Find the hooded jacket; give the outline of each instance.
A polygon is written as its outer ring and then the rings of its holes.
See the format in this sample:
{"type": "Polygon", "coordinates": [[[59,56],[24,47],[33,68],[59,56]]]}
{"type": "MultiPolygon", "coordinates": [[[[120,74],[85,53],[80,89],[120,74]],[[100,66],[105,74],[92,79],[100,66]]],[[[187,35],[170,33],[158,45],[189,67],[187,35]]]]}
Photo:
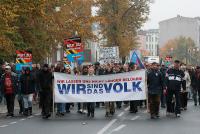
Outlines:
{"type": "Polygon", "coordinates": [[[35,78],[32,73],[28,74],[22,74],[20,78],[21,93],[25,95],[29,94],[33,94],[35,91],[35,78]]]}

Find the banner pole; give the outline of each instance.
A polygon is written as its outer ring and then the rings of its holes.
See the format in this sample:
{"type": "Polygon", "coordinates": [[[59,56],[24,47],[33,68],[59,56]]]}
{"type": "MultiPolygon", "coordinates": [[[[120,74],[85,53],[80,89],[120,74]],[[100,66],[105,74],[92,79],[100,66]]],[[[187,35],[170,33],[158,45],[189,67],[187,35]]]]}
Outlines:
{"type": "Polygon", "coordinates": [[[146,103],[147,109],[147,114],[149,111],[149,106],[148,93],[147,80],[147,70],[145,68],[145,82],[146,96],[146,101],[147,105],[146,103]]]}
{"type": "Polygon", "coordinates": [[[52,111],[53,115],[53,119],[55,119],[55,93],[54,84],[55,84],[54,81],[55,77],[52,81],[53,82],[52,86],[53,84],[53,89],[52,87],[53,91],[53,96],[52,94],[53,100],[52,98],[53,102],[53,113],[52,111]]]}

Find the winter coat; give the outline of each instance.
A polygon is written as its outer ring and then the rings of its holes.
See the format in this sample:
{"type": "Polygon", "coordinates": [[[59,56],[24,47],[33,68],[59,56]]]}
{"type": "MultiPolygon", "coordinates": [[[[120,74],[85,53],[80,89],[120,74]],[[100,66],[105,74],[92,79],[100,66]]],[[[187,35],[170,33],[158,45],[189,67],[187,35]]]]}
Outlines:
{"type": "Polygon", "coordinates": [[[162,92],[164,87],[164,80],[160,71],[158,70],[150,70],[147,75],[147,79],[148,93],[151,94],[156,94],[161,95],[162,92]]]}
{"type": "Polygon", "coordinates": [[[191,85],[191,81],[190,76],[188,72],[189,71],[185,71],[184,73],[185,75],[183,79],[185,80],[186,88],[186,92],[190,92],[189,91],[191,85]]]}
{"type": "MultiPolygon", "coordinates": [[[[18,90],[18,84],[17,75],[15,73],[11,73],[11,80],[12,84],[13,88],[12,86],[13,90],[13,93],[16,94],[18,90]]],[[[2,93],[0,93],[2,97],[5,93],[5,87],[4,82],[5,84],[5,78],[6,74],[5,73],[1,76],[0,83],[0,91],[2,93]]]]}
{"type": "Polygon", "coordinates": [[[192,88],[195,90],[200,90],[200,76],[199,78],[197,72],[196,72],[191,76],[193,76],[192,79],[192,88]]]}
{"type": "Polygon", "coordinates": [[[183,71],[178,69],[179,70],[177,70],[173,68],[172,68],[168,70],[166,74],[166,81],[167,89],[170,90],[175,90],[180,91],[182,87],[184,90],[186,90],[185,84],[184,83],[184,79],[183,79],[185,75],[183,71]]]}
{"type": "Polygon", "coordinates": [[[40,91],[45,92],[52,92],[53,87],[52,89],[52,83],[53,77],[51,72],[50,71],[46,71],[42,70],[41,71],[39,75],[39,83],[40,91]]]}
{"type": "Polygon", "coordinates": [[[20,80],[21,94],[22,94],[26,95],[35,93],[35,78],[32,73],[28,74],[22,74],[20,78],[20,80]]]}

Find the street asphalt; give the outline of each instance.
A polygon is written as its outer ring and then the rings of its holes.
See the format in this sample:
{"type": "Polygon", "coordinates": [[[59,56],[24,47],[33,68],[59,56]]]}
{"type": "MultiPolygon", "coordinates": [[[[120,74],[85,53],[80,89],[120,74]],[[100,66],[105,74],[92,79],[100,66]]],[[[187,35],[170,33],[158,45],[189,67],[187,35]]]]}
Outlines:
{"type": "Polygon", "coordinates": [[[8,118],[3,114],[0,115],[0,134],[200,134],[200,106],[194,106],[192,102],[190,102],[187,111],[183,111],[180,118],[177,118],[173,116],[169,117],[166,117],[165,109],[161,109],[160,115],[161,115],[160,119],[156,119],[152,120],[149,116],[145,109],[140,109],[138,113],[136,114],[129,113],[129,108],[126,106],[119,110],[117,108],[115,116],[106,118],[105,116],[105,112],[104,108],[96,108],[95,114],[95,118],[89,118],[85,115],[79,114],[76,111],[76,107],[70,111],[72,113],[67,114],[63,117],[59,117],[51,118],[47,120],[42,119],[40,115],[40,111],[35,109],[33,116],[25,117],[17,115],[12,118],[8,118]]]}

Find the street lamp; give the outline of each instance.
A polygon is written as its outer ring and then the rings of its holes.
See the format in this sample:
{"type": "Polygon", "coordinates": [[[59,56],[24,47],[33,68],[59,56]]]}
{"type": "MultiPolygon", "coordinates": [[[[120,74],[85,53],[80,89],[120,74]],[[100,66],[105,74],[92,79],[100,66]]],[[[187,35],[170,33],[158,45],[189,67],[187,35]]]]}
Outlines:
{"type": "Polygon", "coordinates": [[[195,60],[195,63],[198,64],[199,63],[199,59],[196,57],[199,53],[200,49],[198,48],[192,48],[188,49],[188,50],[190,58],[190,62],[191,64],[192,60],[195,60]]]}

